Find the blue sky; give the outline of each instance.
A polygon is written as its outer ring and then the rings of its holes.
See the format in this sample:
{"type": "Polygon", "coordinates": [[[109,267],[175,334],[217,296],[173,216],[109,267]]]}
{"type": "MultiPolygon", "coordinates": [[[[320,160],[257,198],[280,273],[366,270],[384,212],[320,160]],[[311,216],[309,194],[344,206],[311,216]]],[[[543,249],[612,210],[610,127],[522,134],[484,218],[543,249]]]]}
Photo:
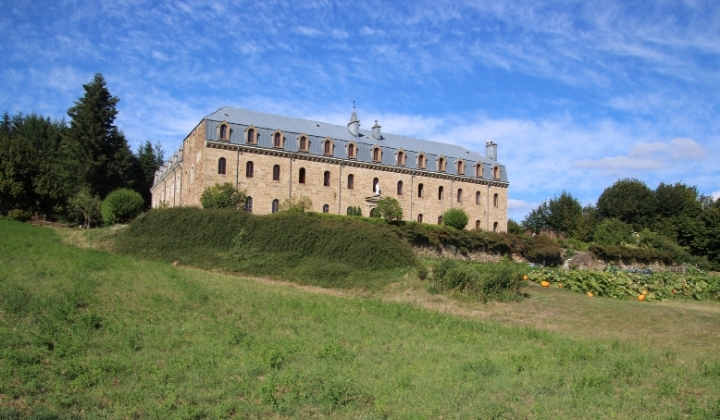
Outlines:
{"type": "Polygon", "coordinates": [[[120,98],[117,123],[135,149],[143,141],[161,142],[168,155],[177,149],[185,135],[206,115],[225,105],[343,124],[348,122],[354,99],[364,129],[378,119],[385,132],[454,143],[482,153],[486,139],[499,143],[498,159],[507,166],[510,183],[510,217],[520,220],[541,202],[566,190],[586,204],[594,203],[602,190],[620,178],[637,177],[654,189],[659,182],[695,184],[702,194],[720,194],[720,1],[454,1],[257,2],[201,1],[150,2],[139,0],[84,1],[0,1],[0,111],[34,113],[62,119],[96,71],[104,74],[111,92],[120,98]]]}

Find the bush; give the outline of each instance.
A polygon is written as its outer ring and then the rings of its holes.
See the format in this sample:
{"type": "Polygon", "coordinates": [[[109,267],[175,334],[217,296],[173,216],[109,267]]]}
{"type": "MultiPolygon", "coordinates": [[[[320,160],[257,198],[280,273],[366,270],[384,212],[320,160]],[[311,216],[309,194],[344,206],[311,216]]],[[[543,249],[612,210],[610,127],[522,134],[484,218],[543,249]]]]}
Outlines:
{"type": "Polygon", "coordinates": [[[101,222],[101,208],[102,202],[98,196],[94,196],[86,189],[79,192],[68,200],[72,215],[78,219],[82,218],[82,227],[86,229],[101,222]]]}
{"type": "Polygon", "coordinates": [[[109,194],[102,203],[102,216],[106,225],[111,225],[129,222],[142,212],[145,205],[144,200],[140,194],[133,190],[122,188],[114,191],[109,194]]]}
{"type": "Polygon", "coordinates": [[[286,211],[299,212],[312,211],[312,202],[310,198],[306,196],[301,196],[297,198],[291,198],[285,199],[279,207],[279,211],[286,211]]]}
{"type": "Polygon", "coordinates": [[[18,221],[25,222],[30,220],[32,215],[28,212],[24,210],[18,209],[13,209],[8,212],[8,218],[18,221]]]}
{"type": "Polygon", "coordinates": [[[378,201],[376,209],[379,217],[381,217],[387,221],[402,220],[403,216],[402,208],[399,203],[397,199],[391,197],[387,197],[378,201]]]}
{"type": "Polygon", "coordinates": [[[361,207],[357,206],[352,206],[348,208],[347,213],[348,216],[362,216],[362,211],[361,207]]]}
{"type": "Polygon", "coordinates": [[[225,208],[229,208],[236,209],[244,207],[246,200],[246,195],[244,191],[237,190],[234,186],[227,182],[221,185],[216,184],[204,190],[201,196],[200,201],[204,209],[225,208]]]}
{"type": "Polygon", "coordinates": [[[453,227],[460,230],[463,230],[467,224],[469,220],[467,213],[463,210],[459,208],[451,208],[444,212],[442,218],[443,224],[447,226],[453,227]]]}
{"type": "Polygon", "coordinates": [[[450,259],[442,259],[434,264],[432,278],[436,286],[444,290],[456,290],[479,297],[483,300],[493,299],[506,300],[514,300],[520,297],[520,287],[522,283],[523,270],[521,266],[509,263],[495,264],[488,264],[466,263],[450,259]]]}
{"type": "Polygon", "coordinates": [[[615,218],[605,220],[597,226],[593,237],[596,243],[606,245],[619,245],[625,243],[634,243],[634,240],[632,236],[633,230],[632,226],[615,218]]]}

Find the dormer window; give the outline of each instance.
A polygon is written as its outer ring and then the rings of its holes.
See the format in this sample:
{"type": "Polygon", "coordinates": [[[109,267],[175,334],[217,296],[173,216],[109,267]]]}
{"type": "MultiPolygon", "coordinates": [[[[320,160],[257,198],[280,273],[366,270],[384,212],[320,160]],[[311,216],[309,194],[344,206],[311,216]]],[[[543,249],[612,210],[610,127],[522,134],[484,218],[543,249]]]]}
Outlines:
{"type": "Polygon", "coordinates": [[[357,147],[354,142],[349,142],[346,148],[347,153],[347,157],[351,159],[355,159],[357,156],[357,147]]]}
{"type": "Polygon", "coordinates": [[[308,152],[309,150],[309,141],[307,136],[303,134],[298,138],[298,150],[302,152],[308,152]]]}
{"type": "Polygon", "coordinates": [[[382,160],[382,151],[380,147],[379,146],[375,146],[372,150],[372,160],[375,162],[381,162],[382,160]]]}
{"type": "Polygon", "coordinates": [[[441,172],[445,172],[446,170],[446,159],[442,156],[440,156],[437,160],[437,170],[441,172]]]}
{"type": "Polygon", "coordinates": [[[223,122],[219,125],[218,130],[218,136],[219,140],[229,140],[230,129],[229,128],[228,124],[223,122]]]}
{"type": "Polygon", "coordinates": [[[245,137],[246,143],[251,144],[257,144],[257,130],[253,127],[255,126],[251,126],[246,130],[245,137]]]}
{"type": "Polygon", "coordinates": [[[406,162],[406,155],[405,153],[401,148],[396,154],[397,165],[401,166],[405,166],[406,162]]]}
{"type": "Polygon", "coordinates": [[[332,155],[333,153],[334,145],[332,140],[333,139],[327,138],[323,141],[323,154],[326,155],[332,155]]]}
{"type": "Polygon", "coordinates": [[[477,163],[475,166],[475,176],[479,178],[482,178],[483,176],[483,166],[481,163],[477,163]]]}
{"type": "Polygon", "coordinates": [[[456,169],[458,174],[463,175],[464,175],[465,171],[465,164],[463,160],[458,160],[456,164],[456,169]]]}
{"type": "Polygon", "coordinates": [[[427,164],[426,154],[425,156],[425,154],[421,152],[418,156],[417,159],[417,165],[419,169],[425,169],[427,164]]]}
{"type": "Polygon", "coordinates": [[[277,130],[272,134],[272,139],[273,147],[276,148],[283,148],[284,146],[284,136],[281,131],[277,130]]]}
{"type": "Polygon", "coordinates": [[[500,179],[501,175],[500,167],[496,166],[494,167],[493,168],[493,178],[496,179],[500,179]]]}

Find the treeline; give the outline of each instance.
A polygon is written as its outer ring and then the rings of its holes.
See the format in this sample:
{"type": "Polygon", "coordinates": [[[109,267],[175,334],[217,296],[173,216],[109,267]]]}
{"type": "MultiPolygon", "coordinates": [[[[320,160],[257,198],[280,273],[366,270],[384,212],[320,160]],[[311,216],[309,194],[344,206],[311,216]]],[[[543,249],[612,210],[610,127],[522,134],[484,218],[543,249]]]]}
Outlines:
{"type": "MultiPolygon", "coordinates": [[[[83,86],[85,93],[67,112],[69,120],[55,120],[32,113],[28,115],[18,114],[11,116],[5,112],[0,123],[0,215],[9,215],[16,218],[27,218],[31,215],[44,220],[83,221],[85,217],[82,207],[99,203],[112,191],[123,188],[133,189],[142,195],[147,207],[150,203],[150,193],[155,171],[163,164],[163,152],[159,144],[153,145],[148,141],[133,153],[123,133],[114,125],[119,99],[111,95],[101,74],[96,74],[91,82],[83,86]]],[[[99,213],[99,208],[90,209],[99,213]]]]}
{"type": "Polygon", "coordinates": [[[602,256],[631,256],[648,259],[669,259],[676,261],[686,255],[708,260],[715,269],[720,268],[720,201],[699,193],[696,187],[681,183],[669,184],[661,183],[654,191],[638,179],[622,179],[604,190],[595,205],[583,207],[577,199],[567,192],[546,201],[533,211],[519,224],[509,220],[509,231],[517,233],[551,233],[560,237],[595,243],[591,249],[602,256]]]}

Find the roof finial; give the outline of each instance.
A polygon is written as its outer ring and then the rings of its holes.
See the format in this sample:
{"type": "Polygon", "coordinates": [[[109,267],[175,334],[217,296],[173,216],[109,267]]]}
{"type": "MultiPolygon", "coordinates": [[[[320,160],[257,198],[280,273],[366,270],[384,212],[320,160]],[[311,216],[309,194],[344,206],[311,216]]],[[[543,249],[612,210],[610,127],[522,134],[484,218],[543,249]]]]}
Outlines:
{"type": "Polygon", "coordinates": [[[356,102],[357,101],[353,100],[353,110],[357,109],[356,108],[356,102]]]}

